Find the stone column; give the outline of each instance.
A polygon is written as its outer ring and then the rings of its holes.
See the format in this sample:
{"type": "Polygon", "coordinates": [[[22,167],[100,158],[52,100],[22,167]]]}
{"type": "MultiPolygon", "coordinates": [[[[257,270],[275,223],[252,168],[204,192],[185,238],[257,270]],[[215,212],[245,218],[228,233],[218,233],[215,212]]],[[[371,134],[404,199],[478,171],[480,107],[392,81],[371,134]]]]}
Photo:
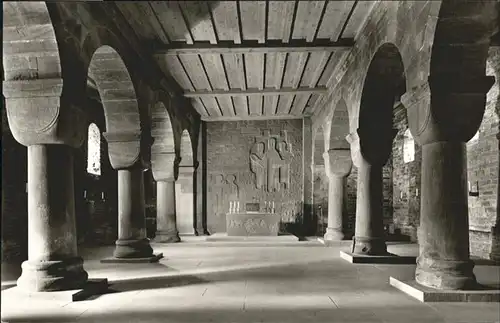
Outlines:
{"type": "Polygon", "coordinates": [[[13,136],[21,144],[28,147],[28,260],[22,263],[22,273],[17,282],[20,289],[30,292],[37,291],[54,291],[83,288],[89,277],[83,267],[83,259],[78,256],[76,235],[73,165],[72,148],[78,148],[82,143],[87,133],[85,116],[79,108],[61,102],[62,79],[54,79],[19,81],[5,81],[3,85],[3,93],[6,98],[6,107],[9,125],[13,136]]]}
{"type": "Polygon", "coordinates": [[[327,175],[329,179],[328,200],[328,226],[324,237],[325,241],[336,241],[343,240],[345,236],[343,230],[344,193],[345,181],[351,170],[352,166],[350,151],[349,149],[332,149],[323,154],[327,175]]]}
{"type": "Polygon", "coordinates": [[[178,179],[176,183],[175,193],[176,195],[176,214],[177,228],[180,235],[195,235],[194,210],[195,197],[194,194],[194,178],[195,166],[184,166],[180,165],[178,168],[178,179]]]}
{"type": "Polygon", "coordinates": [[[144,184],[143,169],[140,167],[130,167],[130,168],[118,170],[118,238],[113,256],[117,258],[145,258],[153,256],[153,251],[147,238],[146,231],[144,188],[144,184]]]}
{"type": "Polygon", "coordinates": [[[174,174],[177,161],[175,153],[158,153],[156,154],[152,154],[152,167],[153,175],[157,183],[157,229],[154,241],[162,243],[179,242],[180,240],[179,234],[177,229],[176,216],[175,176],[174,174]]]}
{"type": "Polygon", "coordinates": [[[418,237],[420,249],[415,276],[417,282],[422,285],[438,289],[466,289],[474,287],[476,280],[473,270],[474,265],[469,256],[468,196],[467,191],[466,152],[465,143],[470,140],[480,126],[484,110],[486,94],[493,83],[493,78],[484,76],[460,84],[461,80],[449,79],[438,79],[429,77],[429,81],[403,96],[402,101],[408,110],[409,125],[415,139],[422,147],[421,193],[421,210],[418,237]],[[467,93],[463,94],[455,89],[468,88],[467,93]],[[443,88],[443,84],[450,85],[443,88]]]}
{"type": "Polygon", "coordinates": [[[16,283],[20,288],[30,291],[49,291],[81,288],[86,283],[88,276],[83,267],[83,259],[78,256],[77,249],[74,198],[73,161],[71,147],[63,145],[49,145],[42,144],[28,146],[28,258],[22,265],[22,274],[16,283]]]}
{"type": "Polygon", "coordinates": [[[102,134],[108,143],[108,149],[110,160],[112,167],[118,171],[118,237],[113,255],[116,259],[145,258],[155,257],[146,234],[145,206],[144,193],[144,177],[143,172],[146,166],[142,158],[141,145],[141,134],[138,132],[126,132],[122,133],[112,132],[107,132],[102,134]]]}
{"type": "Polygon", "coordinates": [[[383,202],[382,179],[382,169],[389,156],[395,131],[391,129],[384,134],[381,132],[377,138],[371,131],[364,132],[359,128],[356,133],[349,134],[346,138],[351,146],[351,153],[353,164],[358,168],[357,181],[356,215],[354,245],[353,251],[355,254],[368,255],[387,255],[387,250],[385,240],[383,224],[383,202]]]}
{"type": "Polygon", "coordinates": [[[176,222],[175,201],[175,182],[173,181],[157,181],[157,229],[155,238],[155,242],[179,242],[180,240],[176,222]]]}

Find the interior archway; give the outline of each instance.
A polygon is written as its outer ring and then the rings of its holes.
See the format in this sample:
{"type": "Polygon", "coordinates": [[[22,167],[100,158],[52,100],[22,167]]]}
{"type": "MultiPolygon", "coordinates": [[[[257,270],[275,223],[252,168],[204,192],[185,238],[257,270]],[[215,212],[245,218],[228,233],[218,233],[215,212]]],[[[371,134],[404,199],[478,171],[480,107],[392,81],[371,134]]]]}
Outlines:
{"type": "Polygon", "coordinates": [[[112,133],[129,132],[139,134],[141,130],[139,108],[136,94],[134,86],[127,68],[118,52],[113,48],[107,45],[103,45],[96,50],[92,56],[89,66],[88,72],[87,83],[88,87],[96,89],[99,93],[101,102],[103,106],[106,122],[106,131],[112,133]]]}
{"type": "Polygon", "coordinates": [[[394,122],[400,112],[404,114],[404,122],[406,122],[406,113],[400,104],[400,98],[406,91],[406,82],[404,65],[398,49],[394,44],[384,43],[377,51],[370,63],[364,83],[360,105],[358,134],[360,135],[360,147],[364,158],[371,162],[384,165],[382,170],[383,218],[385,230],[391,228],[394,221],[394,200],[393,161],[392,156],[394,139],[397,132],[397,126],[394,122]]]}

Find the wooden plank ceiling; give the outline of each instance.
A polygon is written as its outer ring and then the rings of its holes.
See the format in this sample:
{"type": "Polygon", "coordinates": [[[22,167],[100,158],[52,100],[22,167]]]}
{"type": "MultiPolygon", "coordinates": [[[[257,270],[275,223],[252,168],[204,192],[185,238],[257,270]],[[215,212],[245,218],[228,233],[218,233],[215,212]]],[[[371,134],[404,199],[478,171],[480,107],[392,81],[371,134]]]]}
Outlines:
{"type": "Polygon", "coordinates": [[[140,37],[151,44],[155,58],[163,71],[173,76],[205,121],[286,118],[300,118],[313,113],[316,101],[325,93],[336,67],[345,57],[351,48],[375,1],[332,1],[183,1],[117,2],[118,7],[140,37]]]}

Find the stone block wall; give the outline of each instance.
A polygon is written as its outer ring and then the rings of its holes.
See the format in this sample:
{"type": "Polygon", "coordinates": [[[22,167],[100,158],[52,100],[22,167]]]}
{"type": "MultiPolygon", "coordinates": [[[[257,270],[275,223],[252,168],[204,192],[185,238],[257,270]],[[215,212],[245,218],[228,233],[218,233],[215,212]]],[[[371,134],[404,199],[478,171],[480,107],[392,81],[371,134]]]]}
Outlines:
{"type": "Polygon", "coordinates": [[[398,130],[397,134],[393,142],[392,157],[392,164],[393,170],[392,174],[393,184],[393,217],[394,231],[409,237],[413,241],[417,242],[417,229],[419,225],[420,209],[420,181],[421,159],[421,147],[414,141],[414,161],[405,162],[403,157],[405,140],[405,133],[408,128],[406,112],[402,105],[395,109],[393,120],[393,127],[398,130]]]}
{"type": "Polygon", "coordinates": [[[282,217],[281,231],[293,232],[302,230],[303,216],[303,187],[302,178],[303,174],[302,157],[302,119],[294,120],[237,121],[225,122],[210,122],[206,124],[207,141],[206,145],[207,157],[206,161],[207,177],[207,226],[210,233],[226,231],[225,215],[229,210],[230,201],[240,201],[240,211],[244,211],[245,203],[251,202],[260,203],[263,208],[265,201],[274,201],[276,213],[280,213],[282,217]],[[265,186],[268,181],[266,171],[271,167],[274,172],[270,181],[271,185],[275,187],[277,191],[268,191],[265,186]],[[270,137],[277,138],[279,150],[271,149],[273,144],[267,142],[270,137]],[[256,141],[262,143],[255,145],[256,141]],[[260,182],[261,188],[257,187],[260,182]]]}
{"type": "Polygon", "coordinates": [[[496,81],[487,95],[487,100],[485,113],[478,134],[467,143],[467,152],[468,180],[471,185],[472,191],[475,191],[477,185],[479,196],[469,196],[468,205],[469,205],[470,249],[472,255],[488,258],[491,248],[491,229],[495,224],[499,222],[498,207],[498,200],[499,156],[499,141],[496,136],[499,132],[499,115],[500,111],[499,90],[499,84],[498,79],[500,75],[500,47],[491,47],[489,51],[489,55],[487,63],[487,75],[491,75],[496,77],[496,81]]]}

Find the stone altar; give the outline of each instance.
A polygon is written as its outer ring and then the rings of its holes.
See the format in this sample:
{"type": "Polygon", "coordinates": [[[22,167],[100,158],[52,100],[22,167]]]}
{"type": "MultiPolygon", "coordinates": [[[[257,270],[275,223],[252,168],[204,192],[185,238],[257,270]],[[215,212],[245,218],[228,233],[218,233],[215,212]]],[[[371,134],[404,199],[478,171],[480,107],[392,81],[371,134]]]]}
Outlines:
{"type": "Polygon", "coordinates": [[[254,212],[250,213],[226,213],[226,220],[227,236],[278,236],[280,218],[281,218],[279,214],[271,213],[254,212]]]}

